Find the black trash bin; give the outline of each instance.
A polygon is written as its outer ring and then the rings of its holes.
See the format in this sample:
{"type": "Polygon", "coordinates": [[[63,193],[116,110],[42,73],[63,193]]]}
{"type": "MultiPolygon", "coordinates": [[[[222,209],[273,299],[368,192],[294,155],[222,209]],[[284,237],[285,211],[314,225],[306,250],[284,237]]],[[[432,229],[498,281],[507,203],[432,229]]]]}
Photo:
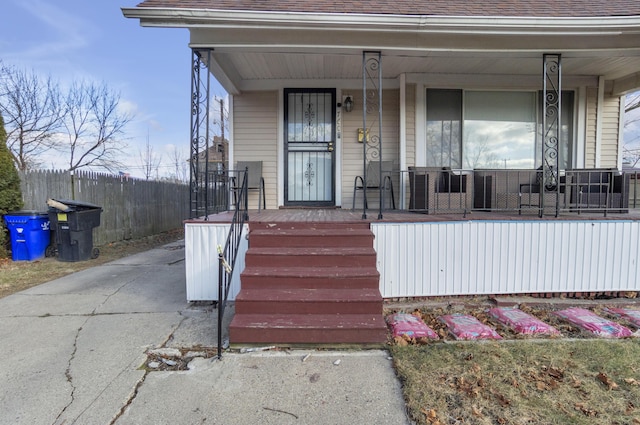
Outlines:
{"type": "Polygon", "coordinates": [[[93,228],[100,226],[101,207],[90,203],[71,200],[51,200],[47,202],[49,206],[48,214],[57,250],[57,257],[59,261],[69,262],[82,261],[98,257],[99,250],[93,247],[93,228]]]}

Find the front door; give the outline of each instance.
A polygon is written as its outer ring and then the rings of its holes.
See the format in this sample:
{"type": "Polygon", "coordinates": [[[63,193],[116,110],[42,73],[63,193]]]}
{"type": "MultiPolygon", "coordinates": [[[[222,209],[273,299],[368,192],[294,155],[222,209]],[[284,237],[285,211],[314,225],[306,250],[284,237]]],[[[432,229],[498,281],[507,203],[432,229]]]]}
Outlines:
{"type": "Polygon", "coordinates": [[[294,206],[335,206],[335,145],[336,135],[335,124],[336,106],[334,89],[285,89],[284,94],[285,120],[284,154],[285,162],[285,205],[294,206]]]}

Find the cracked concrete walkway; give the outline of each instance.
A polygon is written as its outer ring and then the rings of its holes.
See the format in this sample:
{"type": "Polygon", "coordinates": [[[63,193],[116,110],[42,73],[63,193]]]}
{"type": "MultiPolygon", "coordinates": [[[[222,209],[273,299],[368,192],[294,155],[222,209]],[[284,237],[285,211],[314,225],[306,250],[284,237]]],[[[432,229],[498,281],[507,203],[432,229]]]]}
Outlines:
{"type": "Polygon", "coordinates": [[[244,424],[248,423],[407,424],[400,387],[385,351],[343,352],[314,352],[303,362],[303,353],[226,354],[221,361],[201,358],[193,360],[191,370],[168,372],[142,370],[148,349],[163,347],[214,347],[216,343],[216,312],[211,305],[186,303],[183,241],[73,274],[7,297],[0,299],[0,339],[3,356],[0,365],[0,423],[23,424],[168,424],[185,423],[244,424]]]}

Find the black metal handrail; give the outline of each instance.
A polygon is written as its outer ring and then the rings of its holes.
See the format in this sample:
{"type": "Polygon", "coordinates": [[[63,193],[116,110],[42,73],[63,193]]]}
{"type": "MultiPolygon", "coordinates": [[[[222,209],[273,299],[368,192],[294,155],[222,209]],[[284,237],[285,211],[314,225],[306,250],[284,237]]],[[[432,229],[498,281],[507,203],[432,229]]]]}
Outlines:
{"type": "Polygon", "coordinates": [[[242,173],[241,185],[236,190],[236,195],[234,199],[234,203],[235,210],[229,232],[224,247],[218,246],[218,318],[217,329],[218,337],[217,358],[221,359],[223,347],[223,337],[222,339],[224,313],[230,289],[237,256],[245,223],[248,219],[248,168],[242,173]]]}

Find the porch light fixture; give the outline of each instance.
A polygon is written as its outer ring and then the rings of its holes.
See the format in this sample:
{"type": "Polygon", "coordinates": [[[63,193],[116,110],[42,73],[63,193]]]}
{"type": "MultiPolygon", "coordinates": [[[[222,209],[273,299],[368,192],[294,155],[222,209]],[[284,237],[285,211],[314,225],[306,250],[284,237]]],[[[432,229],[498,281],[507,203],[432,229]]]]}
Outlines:
{"type": "Polygon", "coordinates": [[[353,109],[353,97],[350,95],[346,95],[343,102],[343,106],[346,112],[351,112],[353,109]]]}

